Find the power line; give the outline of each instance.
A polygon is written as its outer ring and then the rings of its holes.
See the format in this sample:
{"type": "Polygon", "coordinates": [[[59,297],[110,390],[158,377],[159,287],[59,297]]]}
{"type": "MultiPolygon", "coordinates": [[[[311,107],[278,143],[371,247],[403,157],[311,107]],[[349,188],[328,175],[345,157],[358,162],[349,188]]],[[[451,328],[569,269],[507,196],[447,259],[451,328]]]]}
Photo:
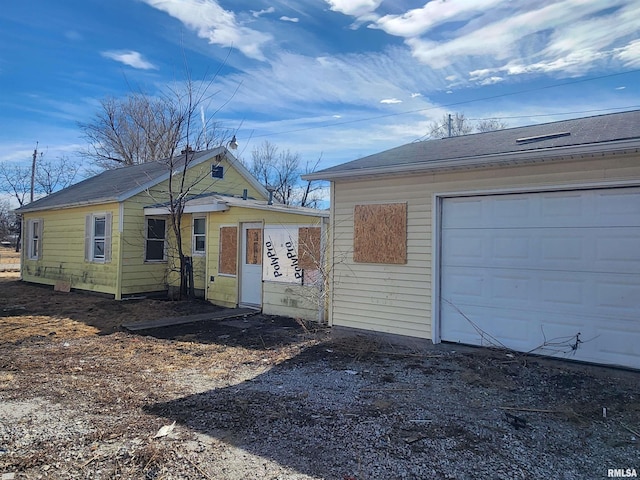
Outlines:
{"type": "Polygon", "coordinates": [[[626,110],[631,109],[640,108],[640,105],[630,105],[628,106],[618,107],[614,107],[599,109],[584,110],[580,111],[561,112],[542,114],[523,115],[515,116],[495,116],[480,118],[469,118],[468,120],[476,121],[483,120],[502,120],[526,118],[547,117],[557,116],[562,115],[570,115],[591,113],[604,112],[618,110],[626,110]]]}
{"type": "MultiPolygon", "coordinates": [[[[614,73],[595,77],[586,78],[549,85],[493,95],[485,97],[446,104],[418,109],[392,113],[363,118],[343,121],[325,125],[313,126],[273,133],[252,135],[255,138],[281,135],[306,131],[340,126],[398,116],[416,113],[443,108],[454,107],[467,104],[518,95],[543,90],[555,88],[609,78],[640,72],[640,68],[623,72],[614,73]]],[[[530,115],[519,117],[498,117],[501,118],[525,118],[540,116],[562,115],[565,113],[550,114],[530,115]]],[[[634,107],[636,106],[613,108],[610,110],[615,110],[634,107]]],[[[605,111],[611,109],[603,109],[599,110],[593,110],[590,112],[599,111],[605,111]]],[[[585,112],[569,112],[565,114],[576,113],[587,113],[585,112]]]]}

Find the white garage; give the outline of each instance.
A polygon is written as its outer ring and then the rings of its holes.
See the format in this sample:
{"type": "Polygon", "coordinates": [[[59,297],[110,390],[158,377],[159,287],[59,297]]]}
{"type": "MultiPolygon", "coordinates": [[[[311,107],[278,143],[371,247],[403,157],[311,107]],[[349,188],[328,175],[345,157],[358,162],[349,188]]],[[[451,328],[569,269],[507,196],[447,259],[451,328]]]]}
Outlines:
{"type": "Polygon", "coordinates": [[[634,187],[456,197],[442,199],[440,257],[440,335],[442,340],[467,344],[504,346],[518,351],[560,356],[584,361],[640,368],[640,197],[640,188],[634,187]]]}

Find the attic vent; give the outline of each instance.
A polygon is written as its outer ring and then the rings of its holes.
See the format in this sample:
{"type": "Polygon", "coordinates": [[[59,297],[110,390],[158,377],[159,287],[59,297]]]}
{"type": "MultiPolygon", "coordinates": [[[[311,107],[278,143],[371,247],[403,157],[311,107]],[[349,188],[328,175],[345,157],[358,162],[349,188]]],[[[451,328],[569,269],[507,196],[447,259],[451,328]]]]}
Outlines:
{"type": "Polygon", "coordinates": [[[541,141],[558,138],[568,136],[570,136],[570,132],[560,132],[556,133],[535,136],[525,137],[516,139],[516,144],[523,144],[541,141]]]}
{"type": "Polygon", "coordinates": [[[212,179],[213,178],[218,178],[222,179],[224,174],[224,167],[222,166],[212,165],[211,172],[212,179]]]}

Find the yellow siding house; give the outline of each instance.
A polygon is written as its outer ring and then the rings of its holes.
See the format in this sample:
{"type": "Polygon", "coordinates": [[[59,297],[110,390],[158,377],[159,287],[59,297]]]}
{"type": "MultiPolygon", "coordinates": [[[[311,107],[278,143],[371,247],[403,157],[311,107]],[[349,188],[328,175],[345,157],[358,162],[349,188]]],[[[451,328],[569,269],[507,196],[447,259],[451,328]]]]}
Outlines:
{"type": "MultiPolygon", "coordinates": [[[[324,252],[320,242],[324,237],[327,211],[279,205],[271,203],[269,193],[224,146],[203,152],[184,152],[172,162],[176,171],[187,162],[188,199],[182,219],[183,252],[192,259],[194,287],[197,294],[217,304],[230,307],[241,305],[251,306],[269,313],[324,320],[323,283],[317,278],[324,252]],[[313,255],[315,264],[308,261],[305,269],[275,276],[262,267],[268,251],[262,241],[278,233],[278,256],[290,262],[313,255]],[[308,242],[310,231],[317,242],[308,242]]],[[[175,244],[167,208],[171,178],[167,162],[152,162],[144,164],[107,171],[19,208],[16,212],[22,216],[24,237],[21,262],[21,274],[24,281],[110,294],[119,299],[141,294],[164,293],[177,284],[175,244]]]]}

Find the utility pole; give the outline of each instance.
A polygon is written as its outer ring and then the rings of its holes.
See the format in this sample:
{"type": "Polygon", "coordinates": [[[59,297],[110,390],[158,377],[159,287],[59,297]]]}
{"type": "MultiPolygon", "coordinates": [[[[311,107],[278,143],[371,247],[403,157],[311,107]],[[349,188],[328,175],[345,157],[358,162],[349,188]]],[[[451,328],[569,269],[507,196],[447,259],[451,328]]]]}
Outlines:
{"type": "Polygon", "coordinates": [[[38,142],[36,142],[36,146],[33,153],[32,164],[31,172],[30,193],[30,202],[34,202],[34,194],[35,176],[36,166],[37,152],[38,142]]]}
{"type": "Polygon", "coordinates": [[[448,137],[451,137],[452,135],[452,115],[450,114],[448,114],[448,137]]]}

